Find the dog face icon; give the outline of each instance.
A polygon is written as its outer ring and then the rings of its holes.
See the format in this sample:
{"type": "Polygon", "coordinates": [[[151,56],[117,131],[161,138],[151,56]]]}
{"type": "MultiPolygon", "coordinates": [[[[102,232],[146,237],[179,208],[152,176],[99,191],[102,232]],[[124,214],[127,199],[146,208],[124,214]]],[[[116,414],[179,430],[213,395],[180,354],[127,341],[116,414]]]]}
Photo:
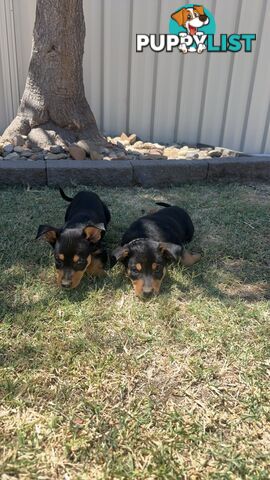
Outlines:
{"type": "Polygon", "coordinates": [[[200,28],[208,24],[210,20],[205,13],[203,6],[195,5],[191,8],[184,8],[177,12],[171,15],[171,18],[177,22],[179,26],[183,26],[187,31],[188,34],[192,36],[196,35],[200,28]]]}

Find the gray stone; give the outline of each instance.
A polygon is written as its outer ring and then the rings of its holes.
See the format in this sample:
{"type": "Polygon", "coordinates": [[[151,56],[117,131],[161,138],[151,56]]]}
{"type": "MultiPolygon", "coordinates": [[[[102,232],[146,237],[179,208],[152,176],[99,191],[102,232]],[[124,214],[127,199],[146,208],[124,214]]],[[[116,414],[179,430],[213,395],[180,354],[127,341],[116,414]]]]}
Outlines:
{"type": "Polygon", "coordinates": [[[45,156],[45,160],[58,160],[65,159],[67,158],[67,154],[63,153],[53,154],[55,153],[49,153],[45,156]]]}
{"type": "Polygon", "coordinates": [[[90,152],[90,156],[91,160],[96,161],[101,160],[103,159],[103,155],[96,151],[91,149],[90,152]]]}
{"type": "Polygon", "coordinates": [[[25,147],[19,146],[15,146],[14,148],[14,152],[19,153],[19,154],[23,153],[25,149],[23,148],[25,147]]]}
{"type": "Polygon", "coordinates": [[[33,153],[38,153],[42,152],[42,149],[39,147],[32,147],[32,149],[31,149],[33,153]]]}
{"type": "Polygon", "coordinates": [[[4,153],[9,154],[13,152],[14,150],[14,146],[12,144],[8,144],[6,145],[5,145],[3,149],[4,153]]]}
{"type": "Polygon", "coordinates": [[[231,158],[225,157],[217,160],[213,159],[208,161],[209,168],[208,171],[208,180],[213,181],[230,181],[234,182],[251,181],[262,181],[269,182],[270,178],[270,161],[269,157],[243,157],[231,158]]]}
{"type": "Polygon", "coordinates": [[[58,145],[54,145],[50,147],[50,152],[54,154],[56,154],[65,153],[63,148],[61,147],[63,146],[58,145]]]}
{"type": "Polygon", "coordinates": [[[126,152],[119,152],[118,154],[117,152],[117,155],[116,159],[123,160],[129,160],[128,156],[127,156],[126,152]]]}
{"type": "Polygon", "coordinates": [[[31,160],[36,161],[42,161],[44,160],[44,156],[42,152],[37,152],[39,153],[34,153],[30,158],[31,160]]]}
{"type": "Polygon", "coordinates": [[[57,185],[95,185],[115,187],[118,186],[132,186],[132,167],[129,161],[117,160],[112,162],[103,160],[101,161],[90,160],[76,161],[71,160],[57,161],[52,161],[48,160],[46,163],[47,167],[48,186],[57,185]]]}
{"type": "Polygon", "coordinates": [[[0,161],[4,160],[4,159],[1,155],[0,157],[0,161]]]}
{"type": "Polygon", "coordinates": [[[19,185],[42,186],[46,186],[46,170],[44,162],[30,162],[26,160],[24,161],[21,159],[16,161],[6,161],[0,163],[0,184],[5,185],[19,185]]]}
{"type": "Polygon", "coordinates": [[[151,162],[146,160],[131,160],[131,164],[133,168],[134,178],[134,184],[144,187],[163,187],[176,186],[184,183],[207,180],[208,162],[201,160],[197,161],[175,160],[152,160],[151,162]]]}
{"type": "Polygon", "coordinates": [[[26,136],[18,135],[20,134],[16,135],[13,139],[13,144],[15,147],[19,146],[23,146],[25,143],[27,137],[26,136]]]}
{"type": "Polygon", "coordinates": [[[33,151],[29,149],[25,149],[23,152],[23,156],[28,158],[32,156],[33,152],[33,151]]]}
{"type": "Polygon", "coordinates": [[[12,152],[5,156],[5,160],[8,161],[18,160],[20,157],[20,155],[18,153],[14,152],[12,152]]]}

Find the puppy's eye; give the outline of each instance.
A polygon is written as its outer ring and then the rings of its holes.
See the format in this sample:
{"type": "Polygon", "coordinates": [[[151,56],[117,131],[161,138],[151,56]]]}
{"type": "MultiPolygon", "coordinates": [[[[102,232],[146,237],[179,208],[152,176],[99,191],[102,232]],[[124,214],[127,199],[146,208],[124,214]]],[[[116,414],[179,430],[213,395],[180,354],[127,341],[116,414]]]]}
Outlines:
{"type": "Polygon", "coordinates": [[[136,266],[132,267],[129,269],[129,274],[134,277],[139,275],[140,273],[138,269],[137,270],[136,266]]]}
{"type": "Polygon", "coordinates": [[[73,259],[74,266],[75,265],[79,267],[84,265],[85,264],[85,260],[84,259],[77,256],[76,255],[73,259]]]}
{"type": "Polygon", "coordinates": [[[83,259],[79,259],[76,263],[76,265],[83,265],[85,262],[85,260],[83,259]]]}
{"type": "Polygon", "coordinates": [[[191,18],[191,15],[188,15],[187,19],[190,20],[191,20],[192,16],[191,18]]]}
{"type": "Polygon", "coordinates": [[[55,264],[57,268],[61,268],[63,265],[63,259],[62,261],[59,257],[55,257],[55,264]]]}

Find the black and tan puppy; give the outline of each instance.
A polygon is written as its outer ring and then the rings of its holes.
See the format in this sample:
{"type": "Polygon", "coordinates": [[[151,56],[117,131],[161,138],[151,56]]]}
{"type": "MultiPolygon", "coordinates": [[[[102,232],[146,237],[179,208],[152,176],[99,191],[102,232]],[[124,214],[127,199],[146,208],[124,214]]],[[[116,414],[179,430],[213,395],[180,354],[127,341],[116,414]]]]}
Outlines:
{"type": "Polygon", "coordinates": [[[104,274],[104,269],[107,259],[107,254],[101,243],[103,237],[110,219],[110,213],[107,207],[101,200],[98,195],[92,192],[80,192],[73,198],[68,197],[60,188],[61,197],[66,201],[71,202],[67,209],[65,216],[65,225],[60,228],[53,227],[49,225],[39,225],[36,239],[43,238],[54,248],[55,265],[57,272],[57,284],[65,288],[76,288],[79,284],[83,276],[86,271],[94,276],[100,276],[104,274]]]}
{"type": "Polygon", "coordinates": [[[159,293],[162,281],[165,275],[167,264],[171,261],[179,261],[186,266],[190,266],[199,261],[202,255],[189,253],[183,246],[192,240],[194,232],[194,227],[191,219],[186,211],[176,206],[172,206],[162,203],[157,204],[166,207],[154,213],[141,217],[132,224],[123,236],[121,244],[113,253],[114,261],[119,261],[123,263],[125,267],[127,275],[131,279],[136,295],[147,297],[159,293]]]}

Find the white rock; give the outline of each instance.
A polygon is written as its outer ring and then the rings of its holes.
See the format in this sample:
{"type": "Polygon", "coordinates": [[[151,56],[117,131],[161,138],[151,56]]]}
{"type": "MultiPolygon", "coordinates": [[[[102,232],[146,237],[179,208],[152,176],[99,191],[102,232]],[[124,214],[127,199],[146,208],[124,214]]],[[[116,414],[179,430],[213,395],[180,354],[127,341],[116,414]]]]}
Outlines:
{"type": "Polygon", "coordinates": [[[132,145],[134,145],[136,143],[137,139],[137,135],[135,134],[131,134],[128,139],[129,140],[129,144],[132,145]]]}
{"type": "Polygon", "coordinates": [[[195,152],[188,152],[186,156],[186,159],[190,160],[191,159],[195,159],[199,158],[199,154],[195,152]]]}

